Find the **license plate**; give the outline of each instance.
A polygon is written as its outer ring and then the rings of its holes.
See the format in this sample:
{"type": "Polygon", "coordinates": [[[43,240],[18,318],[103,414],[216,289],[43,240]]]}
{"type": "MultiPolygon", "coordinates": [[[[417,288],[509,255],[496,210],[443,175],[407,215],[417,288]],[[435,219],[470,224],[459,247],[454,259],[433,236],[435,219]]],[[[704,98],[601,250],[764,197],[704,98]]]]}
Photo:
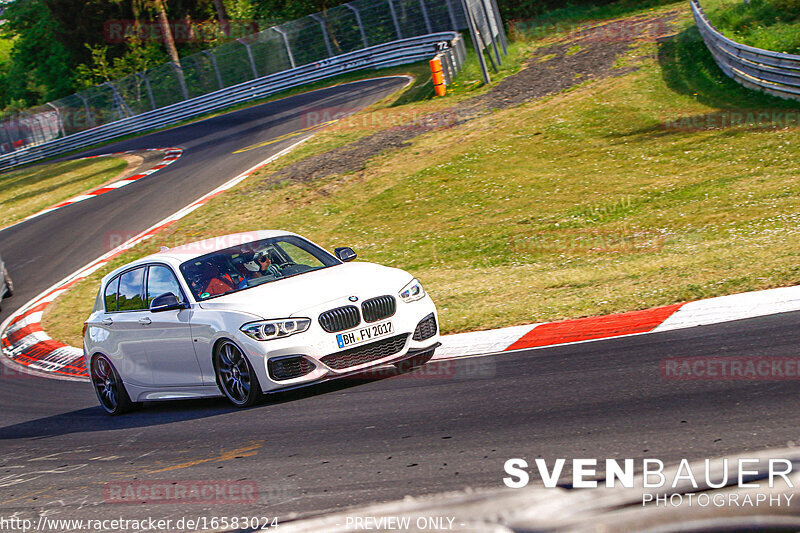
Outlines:
{"type": "Polygon", "coordinates": [[[381,323],[367,326],[348,332],[337,334],[336,337],[339,348],[343,348],[371,341],[393,333],[393,326],[391,321],[381,323]]]}

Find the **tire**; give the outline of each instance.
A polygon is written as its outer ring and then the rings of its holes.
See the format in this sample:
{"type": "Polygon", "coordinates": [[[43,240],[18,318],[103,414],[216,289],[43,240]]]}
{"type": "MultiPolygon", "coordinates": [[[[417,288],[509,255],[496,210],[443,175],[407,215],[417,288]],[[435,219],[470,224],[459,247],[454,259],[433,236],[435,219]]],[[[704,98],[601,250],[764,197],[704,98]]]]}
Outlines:
{"type": "Polygon", "coordinates": [[[110,415],[115,416],[131,411],[134,407],[119,375],[113,365],[107,357],[103,355],[98,355],[92,359],[90,372],[95,391],[102,408],[110,415]]]}
{"type": "Polygon", "coordinates": [[[402,373],[413,371],[413,370],[422,366],[428,362],[434,356],[435,349],[417,354],[408,359],[394,363],[394,364],[402,373]]]}
{"type": "Polygon", "coordinates": [[[263,399],[263,394],[256,375],[251,364],[236,344],[228,340],[224,340],[215,347],[213,355],[213,360],[217,384],[222,392],[234,406],[241,408],[251,407],[263,399]]]}
{"type": "Polygon", "coordinates": [[[13,296],[13,282],[11,279],[5,266],[3,266],[3,270],[4,278],[6,286],[6,292],[5,297],[8,298],[13,296]]]}

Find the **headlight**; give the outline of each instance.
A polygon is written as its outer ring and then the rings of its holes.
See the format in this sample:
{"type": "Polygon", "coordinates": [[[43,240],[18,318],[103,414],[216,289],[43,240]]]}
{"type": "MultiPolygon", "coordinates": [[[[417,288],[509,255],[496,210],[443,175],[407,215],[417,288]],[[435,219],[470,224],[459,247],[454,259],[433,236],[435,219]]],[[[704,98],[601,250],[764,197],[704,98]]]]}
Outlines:
{"type": "Polygon", "coordinates": [[[293,318],[291,319],[279,319],[255,322],[244,324],[240,329],[243,333],[256,340],[263,341],[286,337],[306,331],[311,324],[311,320],[307,318],[293,318]]]}
{"type": "Polygon", "coordinates": [[[424,297],[425,293],[424,289],[421,283],[416,279],[414,279],[404,287],[399,293],[401,299],[406,302],[412,302],[420,299],[424,297]]]}

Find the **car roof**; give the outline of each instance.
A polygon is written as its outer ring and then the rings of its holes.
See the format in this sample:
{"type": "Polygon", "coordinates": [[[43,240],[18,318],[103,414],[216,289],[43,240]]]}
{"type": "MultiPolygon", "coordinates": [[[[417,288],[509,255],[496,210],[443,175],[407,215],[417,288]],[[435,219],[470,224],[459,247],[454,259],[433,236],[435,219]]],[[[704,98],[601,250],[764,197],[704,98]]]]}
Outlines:
{"type": "Polygon", "coordinates": [[[181,263],[204,255],[246,243],[281,236],[300,236],[292,232],[277,230],[259,230],[255,231],[237,233],[201,240],[176,247],[163,249],[158,252],[131,262],[115,270],[103,278],[103,284],[121,271],[143,264],[155,262],[166,262],[176,266],[181,263]]]}

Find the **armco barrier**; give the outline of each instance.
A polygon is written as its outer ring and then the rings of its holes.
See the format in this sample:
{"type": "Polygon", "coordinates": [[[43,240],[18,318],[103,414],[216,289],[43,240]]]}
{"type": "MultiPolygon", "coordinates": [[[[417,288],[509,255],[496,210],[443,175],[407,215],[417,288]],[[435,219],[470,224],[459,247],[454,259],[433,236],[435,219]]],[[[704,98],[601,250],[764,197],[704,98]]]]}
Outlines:
{"type": "Polygon", "coordinates": [[[721,34],[708,20],[698,0],[692,0],[691,4],[696,24],[705,43],[718,65],[725,74],[747,88],[758,90],[783,98],[800,100],[800,56],[765,50],[737,43],[721,34]]]}
{"type": "Polygon", "coordinates": [[[0,170],[31,162],[127,135],[174,124],[184,120],[239,103],[263,98],[281,91],[339,75],[343,73],[372,68],[382,68],[429,59],[449,47],[459,34],[455,32],[441,32],[391,42],[348,53],[246,82],[154,110],[136,115],[41,144],[0,156],[0,170]]]}

